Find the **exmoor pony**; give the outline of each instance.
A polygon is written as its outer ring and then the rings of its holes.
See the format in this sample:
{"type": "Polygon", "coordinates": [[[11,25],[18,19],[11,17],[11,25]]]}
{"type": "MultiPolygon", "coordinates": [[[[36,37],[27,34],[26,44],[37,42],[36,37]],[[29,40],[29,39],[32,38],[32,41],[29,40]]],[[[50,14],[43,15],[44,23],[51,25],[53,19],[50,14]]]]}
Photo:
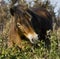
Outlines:
{"type": "Polygon", "coordinates": [[[16,5],[18,6],[14,6],[10,8],[10,12],[13,19],[12,22],[10,29],[11,29],[10,32],[10,41],[15,42],[13,43],[17,44],[17,46],[21,47],[21,43],[20,45],[22,38],[21,37],[22,35],[26,37],[32,44],[36,44],[38,41],[38,39],[43,39],[46,43],[47,45],[47,42],[50,43],[49,39],[45,39],[47,34],[46,32],[49,30],[52,30],[53,28],[52,29],[53,25],[52,27],[53,23],[52,25],[53,21],[52,23],[52,17],[50,13],[44,8],[38,8],[40,7],[36,8],[30,8],[24,9],[24,6],[20,5],[16,5]]]}

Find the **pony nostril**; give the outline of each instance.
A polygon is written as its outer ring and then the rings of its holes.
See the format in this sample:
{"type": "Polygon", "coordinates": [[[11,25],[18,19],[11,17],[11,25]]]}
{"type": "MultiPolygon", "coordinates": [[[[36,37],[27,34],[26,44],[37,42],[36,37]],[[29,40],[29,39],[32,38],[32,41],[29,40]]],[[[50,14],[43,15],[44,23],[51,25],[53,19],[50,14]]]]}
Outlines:
{"type": "Polygon", "coordinates": [[[34,39],[32,39],[32,42],[34,42],[34,39]]]}
{"type": "Polygon", "coordinates": [[[37,44],[38,43],[38,39],[37,38],[33,38],[35,39],[32,39],[33,44],[37,44]]]}
{"type": "Polygon", "coordinates": [[[38,41],[38,35],[34,33],[34,35],[30,34],[27,35],[29,36],[27,36],[30,41],[32,44],[36,44],[38,41]]]}

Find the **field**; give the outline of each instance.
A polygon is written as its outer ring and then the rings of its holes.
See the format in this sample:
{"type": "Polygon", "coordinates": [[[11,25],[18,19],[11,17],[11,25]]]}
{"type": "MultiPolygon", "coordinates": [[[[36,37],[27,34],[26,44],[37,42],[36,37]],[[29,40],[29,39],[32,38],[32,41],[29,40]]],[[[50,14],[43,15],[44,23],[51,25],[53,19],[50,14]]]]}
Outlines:
{"type": "MultiPolygon", "coordinates": [[[[49,38],[51,42],[50,48],[46,48],[45,43],[42,41],[38,41],[40,42],[36,45],[31,45],[29,42],[29,41],[22,40],[22,43],[21,44],[26,46],[22,49],[19,49],[15,44],[14,47],[10,48],[6,48],[8,47],[3,45],[2,46],[0,49],[0,59],[60,59],[60,43],[59,45],[60,41],[59,38],[56,34],[55,32],[53,33],[51,33],[51,37],[49,38]]],[[[1,41],[3,38],[0,38],[1,41]]],[[[59,32],[58,31],[58,33],[59,33],[59,32]]],[[[46,44],[47,44],[47,43],[46,42],[46,44]]]]}

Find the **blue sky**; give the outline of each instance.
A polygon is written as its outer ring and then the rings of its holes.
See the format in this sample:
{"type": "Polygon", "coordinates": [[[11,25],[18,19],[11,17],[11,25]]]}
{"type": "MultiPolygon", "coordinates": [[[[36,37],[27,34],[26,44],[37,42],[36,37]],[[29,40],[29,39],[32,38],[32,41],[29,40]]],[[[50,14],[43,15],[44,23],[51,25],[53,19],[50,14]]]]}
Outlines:
{"type": "MultiPolygon", "coordinates": [[[[55,13],[56,11],[57,13],[60,7],[60,0],[51,0],[51,4],[54,5],[56,5],[55,9],[55,13]]],[[[57,15],[58,13],[55,14],[57,15]]]]}
{"type": "MultiPolygon", "coordinates": [[[[56,5],[55,10],[55,12],[59,12],[58,11],[58,10],[60,7],[60,0],[50,0],[52,5],[56,5]]],[[[31,0],[25,0],[29,2],[29,1],[33,1],[31,0]]],[[[7,2],[9,0],[4,0],[7,2]]],[[[58,13],[55,14],[57,15],[58,13]]]]}

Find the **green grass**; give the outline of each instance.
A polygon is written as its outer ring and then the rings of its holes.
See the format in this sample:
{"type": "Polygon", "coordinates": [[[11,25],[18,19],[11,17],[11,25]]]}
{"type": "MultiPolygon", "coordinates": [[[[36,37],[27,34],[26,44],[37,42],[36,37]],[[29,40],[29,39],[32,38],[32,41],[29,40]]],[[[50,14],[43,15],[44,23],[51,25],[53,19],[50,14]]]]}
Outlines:
{"type": "Polygon", "coordinates": [[[57,41],[58,41],[56,34],[52,33],[50,39],[51,43],[50,47],[52,48],[49,49],[45,48],[45,43],[42,41],[41,40],[38,44],[38,48],[36,45],[30,45],[28,41],[24,41],[23,39],[22,44],[26,45],[23,50],[20,50],[16,45],[12,48],[5,48],[4,45],[1,49],[0,55],[0,59],[60,59],[60,52],[57,41]]]}

